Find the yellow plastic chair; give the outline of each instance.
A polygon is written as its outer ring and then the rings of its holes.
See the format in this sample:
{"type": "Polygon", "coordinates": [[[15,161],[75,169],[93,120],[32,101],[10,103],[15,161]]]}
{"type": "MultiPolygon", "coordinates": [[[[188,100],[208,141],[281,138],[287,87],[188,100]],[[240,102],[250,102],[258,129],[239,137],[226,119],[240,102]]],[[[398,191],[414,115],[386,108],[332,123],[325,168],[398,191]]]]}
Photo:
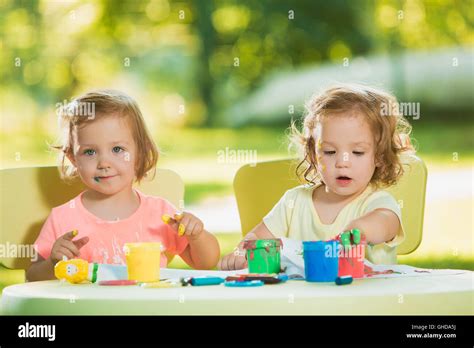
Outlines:
{"type": "MultiPolygon", "coordinates": [[[[35,167],[4,169],[0,170],[0,245],[4,245],[6,250],[11,245],[16,246],[16,250],[22,252],[18,247],[29,248],[37,238],[42,226],[53,207],[63,204],[76,196],[86,188],[79,179],[70,185],[65,183],[60,179],[57,167],[51,166],[35,167]]],[[[184,196],[184,183],[177,173],[166,169],[157,169],[156,174],[153,180],[144,179],[137,188],[146,194],[159,196],[165,198],[177,207],[184,196]]],[[[23,270],[23,280],[25,270],[29,267],[31,255],[27,258],[15,257],[1,257],[13,255],[9,253],[0,256],[0,273],[6,280],[8,271],[23,270]]]]}
{"type": "MultiPolygon", "coordinates": [[[[235,176],[233,185],[238,207],[243,235],[253,229],[280,199],[286,190],[301,184],[294,173],[298,162],[293,159],[286,159],[245,165],[238,170],[235,176]]],[[[427,176],[427,169],[423,161],[415,155],[403,155],[401,159],[405,172],[396,186],[385,189],[395,197],[401,208],[406,238],[402,244],[397,247],[397,255],[404,255],[413,252],[421,244],[427,176]]]]}

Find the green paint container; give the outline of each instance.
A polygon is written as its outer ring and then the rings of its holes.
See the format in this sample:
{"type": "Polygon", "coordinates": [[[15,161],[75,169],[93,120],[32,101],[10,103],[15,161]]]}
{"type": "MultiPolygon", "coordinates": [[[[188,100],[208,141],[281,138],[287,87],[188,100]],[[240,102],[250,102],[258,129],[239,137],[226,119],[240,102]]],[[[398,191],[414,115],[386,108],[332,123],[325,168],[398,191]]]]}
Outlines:
{"type": "Polygon", "coordinates": [[[280,263],[280,249],[282,245],[281,239],[264,239],[262,240],[249,240],[244,243],[243,247],[247,252],[247,257],[249,273],[280,273],[281,268],[280,263]]]}

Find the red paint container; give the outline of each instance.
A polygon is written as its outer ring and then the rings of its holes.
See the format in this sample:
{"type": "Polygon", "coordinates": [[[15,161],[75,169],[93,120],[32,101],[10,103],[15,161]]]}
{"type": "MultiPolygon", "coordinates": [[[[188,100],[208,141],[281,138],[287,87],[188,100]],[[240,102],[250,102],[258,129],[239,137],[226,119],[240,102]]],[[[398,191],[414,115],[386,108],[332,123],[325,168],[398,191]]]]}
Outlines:
{"type": "Polygon", "coordinates": [[[357,245],[352,245],[349,249],[345,249],[341,246],[339,253],[339,265],[338,276],[351,276],[354,278],[360,278],[364,277],[364,263],[365,255],[366,241],[364,236],[361,236],[361,242],[357,245]]]}

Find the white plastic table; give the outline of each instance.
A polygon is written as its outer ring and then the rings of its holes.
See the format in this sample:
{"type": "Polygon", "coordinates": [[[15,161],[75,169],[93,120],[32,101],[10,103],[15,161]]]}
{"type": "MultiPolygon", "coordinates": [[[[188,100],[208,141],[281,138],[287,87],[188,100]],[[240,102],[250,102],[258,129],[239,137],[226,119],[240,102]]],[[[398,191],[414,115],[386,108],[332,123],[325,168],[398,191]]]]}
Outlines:
{"type": "Polygon", "coordinates": [[[345,315],[381,314],[392,315],[472,315],[474,294],[473,285],[473,272],[460,270],[454,274],[380,279],[371,278],[357,279],[350,285],[338,286],[333,283],[311,283],[300,280],[291,280],[285,283],[249,288],[230,288],[223,285],[170,288],[144,288],[137,286],[99,286],[95,284],[86,284],[74,285],[58,281],[44,281],[13,285],[5,288],[2,297],[2,313],[9,315],[65,315],[84,314],[161,315],[202,314],[218,315],[253,314],[326,315],[330,314],[345,315]]]}

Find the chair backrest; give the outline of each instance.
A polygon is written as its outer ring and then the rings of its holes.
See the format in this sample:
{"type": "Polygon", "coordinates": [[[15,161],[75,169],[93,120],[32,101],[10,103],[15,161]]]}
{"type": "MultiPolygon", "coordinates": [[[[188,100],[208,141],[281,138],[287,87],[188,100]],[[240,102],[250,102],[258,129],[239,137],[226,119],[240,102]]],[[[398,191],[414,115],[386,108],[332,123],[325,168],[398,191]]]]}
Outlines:
{"type": "MultiPolygon", "coordinates": [[[[253,164],[248,164],[241,167],[236,174],[234,180],[234,190],[237,202],[241,223],[243,236],[254,228],[279,200],[285,191],[300,184],[294,172],[298,163],[294,158],[253,164]]],[[[414,251],[421,244],[427,176],[427,170],[423,161],[415,155],[403,155],[401,159],[405,172],[397,185],[385,189],[395,197],[402,209],[402,217],[406,238],[402,244],[397,247],[397,253],[401,255],[408,254],[414,251]]]]}
{"type": "MultiPolygon", "coordinates": [[[[26,254],[26,248],[31,248],[39,233],[42,226],[53,207],[63,204],[76,196],[86,188],[79,179],[68,185],[60,179],[57,167],[51,166],[45,167],[33,167],[6,169],[0,170],[0,245],[4,246],[6,253],[0,256],[0,264],[8,268],[16,269],[21,268],[25,269],[29,267],[30,257],[19,257],[26,254]],[[5,256],[14,256],[13,252],[18,253],[17,257],[2,257],[5,256]]],[[[146,194],[162,196],[178,207],[184,196],[184,183],[177,173],[166,169],[157,169],[154,179],[144,179],[137,188],[146,194]]]]}

